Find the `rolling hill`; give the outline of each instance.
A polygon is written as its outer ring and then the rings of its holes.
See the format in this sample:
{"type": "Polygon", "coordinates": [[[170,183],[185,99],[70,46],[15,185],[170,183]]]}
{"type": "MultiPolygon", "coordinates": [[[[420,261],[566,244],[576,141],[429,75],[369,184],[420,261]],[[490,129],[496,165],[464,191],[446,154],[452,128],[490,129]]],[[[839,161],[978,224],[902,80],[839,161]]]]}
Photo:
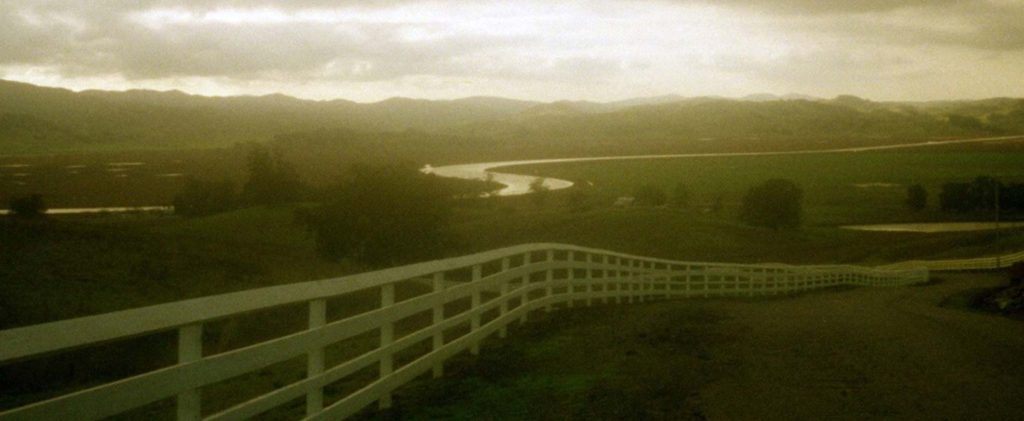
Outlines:
{"type": "Polygon", "coordinates": [[[29,154],[96,151],[226,147],[240,143],[302,138],[329,141],[339,136],[351,142],[384,142],[396,149],[423,150],[436,158],[455,150],[460,154],[488,156],[499,153],[526,156],[605,153],[637,153],[721,150],[751,150],[881,143],[1024,132],[1024,100],[1003,98],[974,101],[950,101],[917,103],[875,102],[847,95],[827,100],[792,94],[780,97],[761,93],[737,100],[712,97],[687,98],[669,95],[611,102],[567,101],[545,103],[488,97],[474,97],[452,100],[427,100],[395,98],[373,103],[358,103],[344,100],[310,101],[281,95],[226,97],[204,97],[176,91],[79,92],[0,80],[0,154],[29,154]]]}

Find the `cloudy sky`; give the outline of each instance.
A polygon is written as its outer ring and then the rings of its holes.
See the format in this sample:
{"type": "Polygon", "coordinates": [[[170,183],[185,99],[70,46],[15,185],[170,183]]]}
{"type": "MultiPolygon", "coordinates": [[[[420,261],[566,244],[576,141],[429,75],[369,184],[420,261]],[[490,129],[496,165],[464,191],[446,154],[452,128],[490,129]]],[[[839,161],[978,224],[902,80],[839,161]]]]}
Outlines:
{"type": "Polygon", "coordinates": [[[1024,95],[1024,0],[601,0],[481,1],[349,0],[235,1],[225,0],[169,1],[0,0],[0,78],[74,89],[177,89],[196,94],[219,95],[283,93],[304,98],[373,101],[391,97],[449,98],[484,95],[543,100],[572,99],[609,100],[665,94],[740,96],[755,93],[802,93],[826,97],[846,93],[882,100],[920,100],[1024,95]]]}

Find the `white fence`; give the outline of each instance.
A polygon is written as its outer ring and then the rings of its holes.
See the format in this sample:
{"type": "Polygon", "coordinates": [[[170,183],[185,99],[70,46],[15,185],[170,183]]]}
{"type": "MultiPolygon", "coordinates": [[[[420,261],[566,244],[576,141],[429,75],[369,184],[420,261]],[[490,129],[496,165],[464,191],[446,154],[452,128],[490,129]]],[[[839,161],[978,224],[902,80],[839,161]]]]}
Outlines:
{"type": "Polygon", "coordinates": [[[494,333],[504,338],[509,324],[524,321],[531,311],[596,304],[642,302],[646,300],[685,297],[745,296],[786,294],[841,285],[898,286],[927,282],[929,274],[926,268],[877,269],[851,266],[748,265],[668,261],[560,244],[531,244],[338,278],[258,289],[26,327],[0,331],[0,363],[23,362],[47,354],[97,345],[118,339],[177,330],[177,364],[143,374],[2,412],[0,420],[97,419],[122,413],[164,399],[176,397],[178,419],[236,420],[248,418],[304,397],[308,419],[343,419],[377,401],[382,408],[391,405],[391,391],[423,374],[442,375],[444,361],[463,351],[478,352],[481,341],[494,333]],[[224,353],[205,355],[202,338],[205,323],[242,314],[293,304],[308,306],[308,329],[224,353]],[[298,356],[307,359],[307,373],[302,379],[217,413],[201,410],[201,387],[237,377],[298,356]],[[380,296],[380,307],[338,320],[327,320],[328,299],[370,290],[380,296]],[[325,363],[325,347],[370,332],[379,332],[379,347],[329,368],[325,363]],[[377,366],[379,375],[368,385],[334,402],[324,403],[324,387],[365,368],[377,366]],[[427,326],[397,338],[395,322],[418,314],[430,320],[427,326]],[[403,365],[396,364],[395,353],[426,342],[431,350],[403,365]],[[396,284],[418,282],[422,292],[400,301],[396,300],[396,284]],[[465,311],[446,315],[445,304],[461,300],[470,301],[465,311]],[[445,331],[468,325],[468,332],[454,338],[445,331]]]}
{"type": "Polygon", "coordinates": [[[916,260],[898,263],[882,266],[882,268],[894,269],[920,267],[925,267],[932,271],[961,271],[988,270],[1004,268],[1018,262],[1024,261],[1024,251],[1011,254],[991,257],[963,259],[931,260],[916,260]]]}

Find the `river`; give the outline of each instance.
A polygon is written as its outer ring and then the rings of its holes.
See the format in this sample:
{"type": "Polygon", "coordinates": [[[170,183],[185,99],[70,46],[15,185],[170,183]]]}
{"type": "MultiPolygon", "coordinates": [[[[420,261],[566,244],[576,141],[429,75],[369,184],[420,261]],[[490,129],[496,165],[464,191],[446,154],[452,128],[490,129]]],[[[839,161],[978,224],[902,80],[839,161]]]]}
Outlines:
{"type": "Polygon", "coordinates": [[[544,178],[544,186],[551,190],[565,189],[574,185],[571,181],[554,178],[492,171],[497,168],[524,165],[620,160],[658,159],[721,157],[801,155],[810,154],[851,153],[916,148],[960,144],[1024,139],[1024,135],[936,141],[889,145],[815,150],[805,150],[770,152],[707,153],[636,155],[546,159],[503,161],[449,165],[434,167],[428,165],[422,168],[421,172],[446,177],[473,180],[491,180],[505,186],[494,194],[500,196],[512,196],[530,193],[530,184],[539,178],[544,178]]]}
{"type": "Polygon", "coordinates": [[[863,231],[886,232],[938,233],[947,232],[959,232],[980,231],[1002,229],[1020,228],[1024,227],[1024,222],[1003,222],[999,223],[991,222],[943,222],[939,223],[909,223],[887,224],[859,225],[854,225],[842,226],[843,229],[863,231]]]}
{"type": "MultiPolygon", "coordinates": [[[[109,213],[153,212],[168,213],[173,212],[173,207],[167,206],[137,206],[133,207],[99,207],[77,208],[54,208],[45,210],[47,215],[73,215],[84,214],[109,213]]],[[[7,215],[11,211],[4,209],[0,209],[0,215],[7,215]]]]}

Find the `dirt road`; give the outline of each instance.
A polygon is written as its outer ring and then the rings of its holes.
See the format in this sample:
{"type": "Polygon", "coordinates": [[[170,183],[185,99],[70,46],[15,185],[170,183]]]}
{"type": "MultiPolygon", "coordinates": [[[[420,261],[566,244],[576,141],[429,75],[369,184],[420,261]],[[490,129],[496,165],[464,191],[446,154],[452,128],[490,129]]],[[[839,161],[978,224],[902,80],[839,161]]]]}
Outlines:
{"type": "Polygon", "coordinates": [[[509,340],[491,342],[478,358],[465,357],[453,362],[444,380],[419,382],[397,395],[395,410],[372,417],[483,419],[959,419],[1007,420],[1024,418],[1024,322],[977,312],[949,304],[969,290],[999,285],[1001,278],[991,275],[949,275],[928,286],[892,289],[864,288],[820,292],[793,297],[751,300],[690,300],[556,312],[511,333],[509,340]]]}

